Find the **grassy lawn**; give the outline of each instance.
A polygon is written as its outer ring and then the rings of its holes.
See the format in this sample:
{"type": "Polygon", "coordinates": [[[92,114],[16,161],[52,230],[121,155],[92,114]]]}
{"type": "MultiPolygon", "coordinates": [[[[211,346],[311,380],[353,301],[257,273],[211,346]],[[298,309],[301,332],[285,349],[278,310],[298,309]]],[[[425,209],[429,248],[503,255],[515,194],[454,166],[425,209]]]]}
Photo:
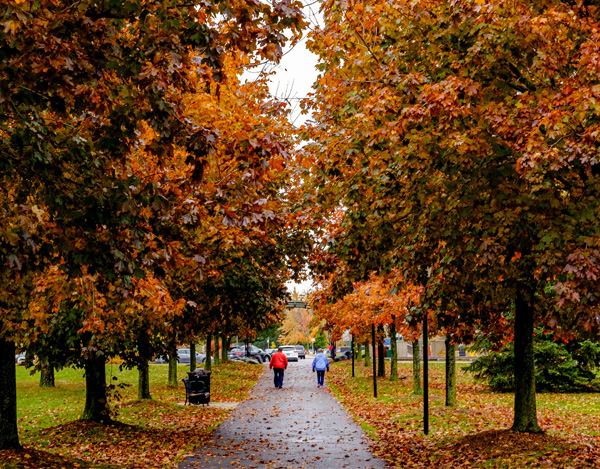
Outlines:
{"type": "MultiPolygon", "coordinates": [[[[17,399],[19,436],[25,451],[0,451],[0,467],[104,467],[108,468],[137,467],[172,467],[187,454],[200,445],[209,437],[213,429],[225,419],[230,410],[214,406],[183,406],[185,390],[180,380],[177,388],[166,387],[168,365],[150,365],[150,389],[153,400],[137,401],[137,370],[119,370],[119,365],[107,365],[107,381],[117,385],[118,395],[111,398],[111,407],[115,413],[116,425],[104,426],[78,420],[83,411],[85,400],[85,381],[82,370],[65,369],[55,373],[55,388],[39,388],[39,374],[32,375],[23,367],[17,367],[17,399]]],[[[211,379],[211,404],[219,402],[238,402],[244,400],[264,369],[263,366],[234,362],[226,362],[214,367],[211,379]]],[[[178,375],[180,379],[187,376],[188,366],[178,365],[178,375]]]]}
{"type": "Polygon", "coordinates": [[[457,386],[458,405],[453,408],[445,407],[444,363],[430,363],[430,432],[428,436],[423,435],[423,409],[422,396],[412,395],[412,363],[399,363],[399,382],[389,383],[390,364],[386,363],[386,378],[378,378],[378,399],[373,398],[371,367],[365,368],[360,362],[355,365],[355,378],[351,378],[351,362],[339,362],[332,365],[327,379],[334,393],[354,417],[374,440],[374,451],[394,467],[477,467],[492,468],[549,467],[572,467],[583,468],[600,467],[600,394],[537,394],[538,420],[546,433],[539,435],[517,434],[510,431],[513,417],[513,394],[491,393],[486,386],[474,383],[470,374],[464,373],[458,363],[457,386]]]}

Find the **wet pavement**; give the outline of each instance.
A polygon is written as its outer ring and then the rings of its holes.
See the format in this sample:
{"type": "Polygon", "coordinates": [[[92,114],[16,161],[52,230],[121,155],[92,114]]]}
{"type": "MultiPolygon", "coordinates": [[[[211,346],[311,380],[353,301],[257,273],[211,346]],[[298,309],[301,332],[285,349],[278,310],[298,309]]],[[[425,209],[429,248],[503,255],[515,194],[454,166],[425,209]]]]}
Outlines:
{"type": "Polygon", "coordinates": [[[385,463],[371,454],[367,437],[359,425],[354,422],[327,388],[327,373],[325,377],[325,388],[317,388],[316,373],[311,372],[312,358],[308,357],[304,360],[290,363],[285,373],[283,389],[276,389],[273,384],[273,372],[265,365],[266,369],[247,400],[236,407],[229,416],[216,430],[212,438],[179,465],[179,469],[202,468],[233,468],[237,467],[258,468],[386,468],[385,463]]]}

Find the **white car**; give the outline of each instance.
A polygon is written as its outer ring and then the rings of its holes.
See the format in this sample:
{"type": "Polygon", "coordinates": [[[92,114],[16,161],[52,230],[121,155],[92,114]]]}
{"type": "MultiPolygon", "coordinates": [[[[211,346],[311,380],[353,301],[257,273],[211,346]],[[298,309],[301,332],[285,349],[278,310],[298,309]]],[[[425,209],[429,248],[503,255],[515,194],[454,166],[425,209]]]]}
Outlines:
{"type": "Polygon", "coordinates": [[[26,352],[23,352],[15,356],[15,361],[17,365],[25,365],[26,357],[26,352]]]}
{"type": "Polygon", "coordinates": [[[283,346],[282,349],[282,353],[287,357],[288,361],[298,361],[298,350],[296,350],[295,346],[283,346]]]}

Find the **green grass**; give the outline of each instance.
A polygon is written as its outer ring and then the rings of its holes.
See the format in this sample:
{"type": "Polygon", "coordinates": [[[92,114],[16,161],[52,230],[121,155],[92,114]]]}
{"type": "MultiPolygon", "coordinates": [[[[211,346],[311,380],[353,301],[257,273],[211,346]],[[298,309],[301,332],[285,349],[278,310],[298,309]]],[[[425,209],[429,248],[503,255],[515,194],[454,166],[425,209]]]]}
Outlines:
{"type": "MultiPolygon", "coordinates": [[[[29,369],[19,366],[16,372],[18,429],[21,443],[25,448],[24,452],[0,451],[0,467],[93,467],[113,468],[143,465],[147,467],[169,467],[208,438],[214,428],[225,419],[229,411],[215,406],[183,406],[185,391],[181,380],[189,369],[187,365],[178,365],[178,387],[167,387],[168,365],[151,364],[150,369],[150,386],[151,400],[138,401],[138,370],[119,369],[119,365],[106,365],[107,382],[119,385],[119,396],[112,396],[109,401],[116,423],[108,426],[79,421],[85,402],[85,382],[83,370],[69,368],[55,372],[55,388],[43,388],[39,387],[39,374],[32,375],[29,369]]],[[[213,367],[211,378],[211,402],[238,402],[244,400],[263,371],[263,366],[245,364],[240,362],[226,362],[213,367]]]]}
{"type": "Polygon", "coordinates": [[[538,421],[546,433],[539,435],[518,434],[510,431],[513,415],[514,395],[491,392],[485,385],[473,382],[472,376],[457,366],[457,390],[458,406],[445,407],[444,363],[430,363],[429,410],[429,435],[423,435],[423,397],[412,393],[412,363],[402,362],[398,364],[399,382],[389,382],[389,362],[386,364],[386,378],[377,378],[378,398],[373,397],[372,369],[359,364],[355,369],[356,377],[352,378],[349,363],[340,362],[332,365],[328,379],[331,389],[347,409],[375,440],[374,447],[377,453],[395,467],[427,467],[435,460],[435,467],[522,467],[542,465],[552,467],[600,467],[600,394],[537,394],[538,421]]]}
{"type": "Polygon", "coordinates": [[[361,427],[370,438],[376,438],[377,433],[377,429],[374,427],[363,421],[361,421],[360,424],[361,427]]]}

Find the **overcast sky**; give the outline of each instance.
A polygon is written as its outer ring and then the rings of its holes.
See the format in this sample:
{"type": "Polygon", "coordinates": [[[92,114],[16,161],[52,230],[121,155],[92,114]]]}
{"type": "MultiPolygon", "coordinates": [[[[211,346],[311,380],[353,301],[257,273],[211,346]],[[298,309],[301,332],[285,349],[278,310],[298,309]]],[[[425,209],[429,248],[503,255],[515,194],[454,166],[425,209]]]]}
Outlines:
{"type": "MultiPolygon", "coordinates": [[[[292,108],[292,115],[291,119],[295,126],[300,126],[308,116],[300,116],[299,100],[304,98],[312,91],[312,84],[316,81],[318,74],[316,67],[317,57],[306,49],[306,35],[320,24],[319,3],[314,0],[304,0],[304,12],[308,25],[303,40],[295,46],[284,51],[284,55],[279,65],[270,65],[265,68],[270,71],[275,71],[275,74],[270,77],[271,81],[270,90],[272,95],[278,98],[287,100],[292,108]]],[[[255,78],[262,70],[248,70],[244,75],[249,80],[255,78]]]]}
{"type": "MultiPolygon", "coordinates": [[[[306,34],[319,25],[318,3],[313,0],[303,0],[305,7],[304,12],[310,26],[306,31],[303,40],[294,47],[286,50],[280,64],[270,66],[268,70],[274,70],[275,74],[271,76],[270,90],[272,95],[278,98],[285,98],[289,103],[292,110],[291,120],[297,128],[309,117],[300,115],[299,100],[306,97],[312,91],[312,84],[316,81],[318,74],[316,67],[317,57],[305,48],[306,34]]],[[[291,293],[295,288],[298,293],[304,293],[311,288],[312,281],[306,281],[299,284],[292,282],[286,284],[291,293]]],[[[247,80],[253,80],[261,70],[247,71],[244,75],[247,80]]]]}
{"type": "MultiPolygon", "coordinates": [[[[273,77],[270,88],[271,92],[274,96],[290,98],[289,100],[292,111],[291,119],[295,126],[300,126],[308,116],[300,114],[299,104],[298,100],[307,96],[311,91],[312,85],[316,80],[318,73],[315,67],[317,62],[317,57],[305,49],[305,39],[283,57],[281,64],[276,69],[276,73],[273,77]]],[[[304,293],[311,288],[312,281],[308,280],[299,284],[290,281],[286,284],[291,294],[294,289],[299,293],[304,293]]]]}

